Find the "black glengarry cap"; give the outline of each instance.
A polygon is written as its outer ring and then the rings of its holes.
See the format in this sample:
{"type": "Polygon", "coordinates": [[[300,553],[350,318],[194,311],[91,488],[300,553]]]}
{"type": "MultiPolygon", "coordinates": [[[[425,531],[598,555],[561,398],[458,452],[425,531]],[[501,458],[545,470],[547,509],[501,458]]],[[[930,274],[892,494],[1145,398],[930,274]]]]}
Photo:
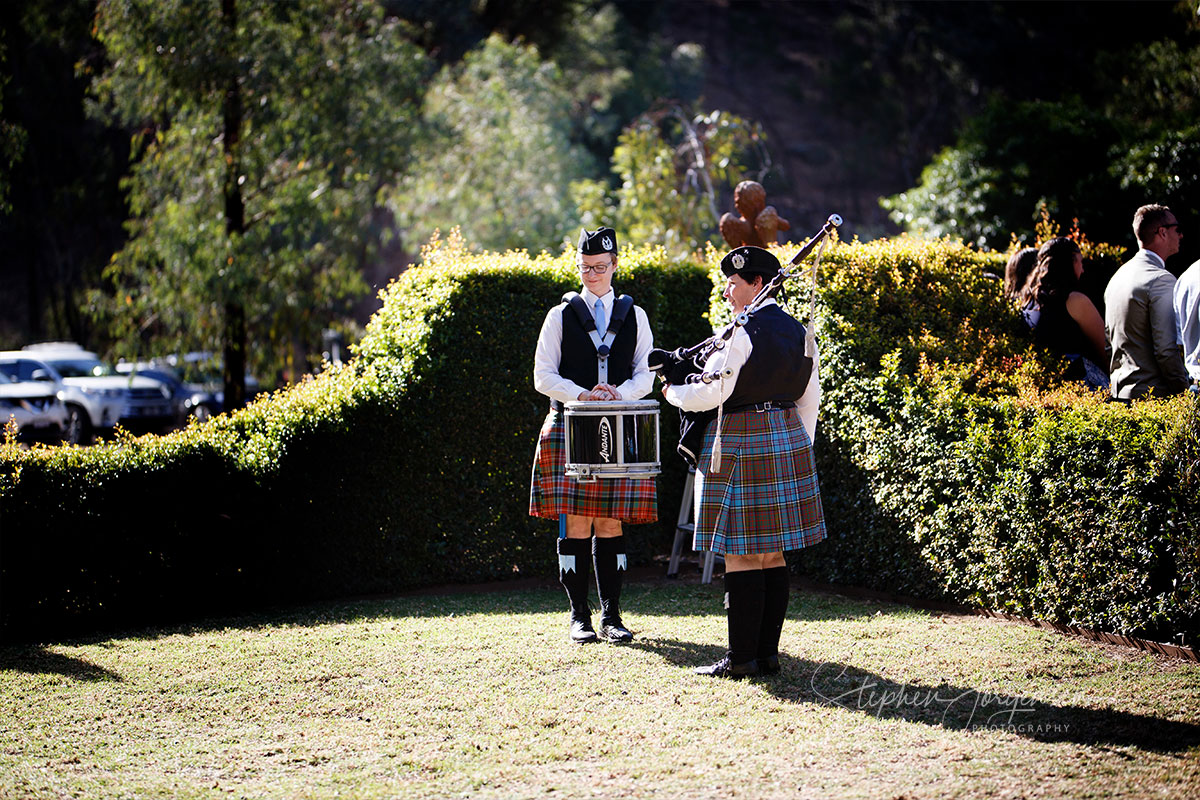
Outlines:
{"type": "Polygon", "coordinates": [[[596,255],[607,253],[617,254],[617,239],[614,229],[607,227],[601,227],[594,231],[582,230],[578,241],[578,251],[580,255],[596,255]]]}
{"type": "Polygon", "coordinates": [[[752,281],[754,274],[763,276],[764,281],[768,281],[781,271],[780,263],[776,257],[768,251],[762,248],[753,246],[741,246],[731,251],[722,258],[720,265],[723,273],[728,277],[736,274],[752,281]]]}

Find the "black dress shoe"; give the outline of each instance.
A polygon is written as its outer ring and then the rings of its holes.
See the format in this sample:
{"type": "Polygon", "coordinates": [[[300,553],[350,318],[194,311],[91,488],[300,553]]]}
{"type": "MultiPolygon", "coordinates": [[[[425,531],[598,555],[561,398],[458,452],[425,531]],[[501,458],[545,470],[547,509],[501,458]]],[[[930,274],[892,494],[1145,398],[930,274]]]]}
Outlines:
{"type": "Polygon", "coordinates": [[[695,668],[694,673],[701,675],[706,675],[712,677],[722,677],[736,680],[760,674],[757,661],[753,659],[747,662],[739,664],[732,663],[728,655],[714,664],[707,666],[695,668]]]}
{"type": "Polygon", "coordinates": [[[780,673],[781,670],[778,653],[770,656],[757,658],[757,662],[760,674],[765,675],[775,675],[780,673]]]}
{"type": "Polygon", "coordinates": [[[627,629],[623,625],[619,619],[612,621],[601,621],[599,633],[600,638],[610,642],[618,643],[631,641],[634,635],[627,629]]]}
{"type": "Polygon", "coordinates": [[[596,633],[591,624],[590,617],[579,615],[572,615],[570,622],[570,639],[574,642],[582,644],[596,641],[597,637],[596,633]]]}

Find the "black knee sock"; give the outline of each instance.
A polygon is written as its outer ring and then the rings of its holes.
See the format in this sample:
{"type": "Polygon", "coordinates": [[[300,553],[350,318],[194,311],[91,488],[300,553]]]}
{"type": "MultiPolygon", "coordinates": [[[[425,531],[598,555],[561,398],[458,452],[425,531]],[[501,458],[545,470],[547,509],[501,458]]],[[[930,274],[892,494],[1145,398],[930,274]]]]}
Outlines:
{"type": "Polygon", "coordinates": [[[729,642],[729,658],[733,664],[742,664],[756,659],[764,606],[764,583],[762,569],[734,572],[726,572],[725,577],[727,619],[729,642]]]}
{"type": "Polygon", "coordinates": [[[572,614],[590,616],[588,601],[588,570],[590,543],[588,539],[560,538],[558,542],[559,568],[559,578],[569,598],[572,614]]]}
{"type": "Polygon", "coordinates": [[[758,657],[763,658],[778,655],[778,647],[782,628],[787,612],[790,590],[790,573],[787,566],[763,569],[764,591],[764,605],[758,645],[758,657]]]}
{"type": "Polygon", "coordinates": [[[622,583],[622,573],[627,567],[627,562],[623,535],[615,537],[603,538],[597,536],[593,539],[592,550],[597,585],[601,609],[601,624],[621,624],[619,605],[622,583]]]}

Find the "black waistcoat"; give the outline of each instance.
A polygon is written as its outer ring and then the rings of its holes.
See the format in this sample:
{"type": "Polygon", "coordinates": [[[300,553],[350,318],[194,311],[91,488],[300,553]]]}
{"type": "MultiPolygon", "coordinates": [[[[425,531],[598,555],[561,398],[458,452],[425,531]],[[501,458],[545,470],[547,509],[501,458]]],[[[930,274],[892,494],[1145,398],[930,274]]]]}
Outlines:
{"type": "Polygon", "coordinates": [[[745,327],[752,344],[751,354],[739,373],[733,393],[725,403],[726,408],[772,401],[780,402],[793,401],[802,396],[808,384],[812,369],[812,359],[805,356],[805,327],[777,305],[767,305],[753,314],[745,327]]]}
{"type": "MultiPolygon", "coordinates": [[[[596,349],[589,334],[573,309],[567,302],[558,307],[561,315],[563,333],[559,374],[590,391],[598,382],[598,366],[596,349]]],[[[637,319],[634,309],[630,308],[612,343],[608,359],[608,383],[615,387],[632,378],[634,355],[637,339],[637,319]]],[[[589,326],[594,328],[594,322],[589,326]]]]}

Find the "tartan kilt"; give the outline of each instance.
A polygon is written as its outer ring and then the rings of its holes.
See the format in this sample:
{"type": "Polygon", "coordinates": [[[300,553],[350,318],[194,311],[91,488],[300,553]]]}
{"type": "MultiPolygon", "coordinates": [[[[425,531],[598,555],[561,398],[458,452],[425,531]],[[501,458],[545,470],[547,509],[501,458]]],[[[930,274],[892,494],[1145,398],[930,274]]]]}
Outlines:
{"type": "Polygon", "coordinates": [[[529,510],[531,516],[557,519],[562,514],[615,519],[630,524],[657,522],[656,482],[654,478],[600,478],[593,482],[582,483],[565,475],[566,458],[564,417],[561,412],[551,411],[546,418],[540,433],[533,463],[529,510]]]}
{"type": "Polygon", "coordinates": [[[707,429],[696,474],[694,549],[734,555],[780,552],[800,549],[818,543],[827,536],[811,443],[796,408],[761,412],[741,411],[724,416],[721,434],[721,470],[711,474],[711,456],[716,427],[715,421],[707,429]]]}

